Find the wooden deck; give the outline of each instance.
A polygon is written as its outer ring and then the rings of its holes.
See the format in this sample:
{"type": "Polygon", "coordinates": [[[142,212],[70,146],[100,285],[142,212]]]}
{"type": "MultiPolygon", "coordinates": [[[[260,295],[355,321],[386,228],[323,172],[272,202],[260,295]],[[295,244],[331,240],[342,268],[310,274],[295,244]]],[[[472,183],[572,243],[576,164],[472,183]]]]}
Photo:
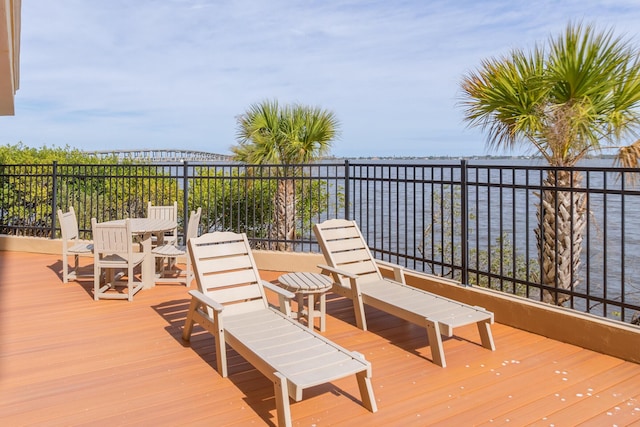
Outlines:
{"type": "MultiPolygon", "coordinates": [[[[208,333],[195,334],[189,347],[179,338],[189,300],[184,285],[163,285],[138,293],[133,301],[92,301],[92,281],[62,283],[60,256],[7,252],[0,253],[0,425],[215,425],[220,426],[275,425],[275,403],[272,384],[231,350],[228,379],[223,378],[216,372],[213,339],[208,333]]],[[[360,405],[356,378],[348,378],[309,390],[304,400],[291,405],[294,426],[365,425],[369,426],[498,425],[640,425],[640,366],[495,323],[493,330],[497,351],[491,352],[481,347],[475,326],[458,329],[458,336],[443,342],[448,366],[443,369],[430,362],[430,352],[424,329],[368,308],[369,333],[355,329],[353,311],[346,300],[329,294],[326,336],[347,348],[363,353],[373,366],[373,385],[379,411],[372,414],[360,405]]],[[[265,273],[264,278],[271,281],[278,275],[265,273]]]]}

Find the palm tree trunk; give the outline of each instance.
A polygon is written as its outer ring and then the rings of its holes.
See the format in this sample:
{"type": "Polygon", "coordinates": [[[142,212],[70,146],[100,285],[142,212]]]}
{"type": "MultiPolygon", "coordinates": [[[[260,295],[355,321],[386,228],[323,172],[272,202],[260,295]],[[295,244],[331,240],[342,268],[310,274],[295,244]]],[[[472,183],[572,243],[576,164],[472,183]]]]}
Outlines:
{"type": "Polygon", "coordinates": [[[278,180],[277,190],[275,196],[275,216],[274,220],[276,229],[275,236],[278,241],[270,247],[279,251],[291,251],[293,246],[291,242],[295,239],[296,223],[296,208],[295,185],[294,181],[290,179],[278,180]]]}
{"type": "Polygon", "coordinates": [[[579,188],[583,176],[577,172],[551,170],[548,173],[543,184],[545,188],[542,192],[541,204],[537,214],[539,226],[535,231],[542,270],[542,284],[558,289],[558,291],[543,290],[543,302],[561,305],[571,297],[560,290],[572,290],[579,284],[578,273],[582,248],[583,235],[586,225],[587,213],[585,193],[573,191],[561,191],[560,188],[579,188]]]}

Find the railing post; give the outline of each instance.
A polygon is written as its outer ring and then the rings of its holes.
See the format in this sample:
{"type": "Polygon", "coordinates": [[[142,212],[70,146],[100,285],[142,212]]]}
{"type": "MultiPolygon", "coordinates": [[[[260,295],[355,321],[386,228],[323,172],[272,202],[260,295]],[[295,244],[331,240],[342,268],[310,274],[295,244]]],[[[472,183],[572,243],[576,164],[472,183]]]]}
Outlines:
{"type": "Polygon", "coordinates": [[[183,161],[183,177],[182,175],[183,183],[183,219],[184,217],[183,226],[183,238],[185,239],[184,243],[185,247],[187,245],[186,238],[188,220],[190,216],[189,212],[188,199],[188,161],[183,161]]]}
{"type": "Polygon", "coordinates": [[[52,212],[51,235],[51,239],[55,239],[56,235],[57,205],[57,161],[54,160],[52,164],[52,212]]]}
{"type": "Polygon", "coordinates": [[[461,277],[461,281],[464,285],[469,283],[468,276],[468,204],[467,171],[467,160],[461,160],[460,180],[461,184],[461,258],[462,268],[461,277]]]}
{"type": "Polygon", "coordinates": [[[349,220],[350,218],[349,211],[350,189],[350,167],[349,160],[345,160],[345,165],[344,163],[345,170],[344,174],[345,186],[345,219],[349,220]]]}

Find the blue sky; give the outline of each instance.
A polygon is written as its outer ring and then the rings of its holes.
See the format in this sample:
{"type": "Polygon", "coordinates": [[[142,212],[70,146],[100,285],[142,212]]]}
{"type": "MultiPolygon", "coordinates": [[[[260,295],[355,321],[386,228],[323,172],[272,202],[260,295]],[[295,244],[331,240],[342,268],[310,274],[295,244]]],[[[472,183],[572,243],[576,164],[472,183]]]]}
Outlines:
{"type": "Polygon", "coordinates": [[[87,150],[128,149],[188,149],[224,153],[235,143],[236,117],[252,104],[269,98],[284,103],[299,103],[333,110],[341,124],[341,137],[333,143],[332,154],[342,157],[374,156],[489,155],[481,130],[467,128],[461,118],[459,82],[464,74],[476,68],[482,59],[508,53],[513,48],[528,48],[563,30],[570,20],[591,23],[634,40],[640,47],[640,4],[635,0],[608,1],[578,0],[507,1],[489,0],[430,1],[210,0],[31,0],[22,2],[21,74],[20,88],[16,96],[16,116],[0,118],[0,145],[22,142],[27,146],[72,147],[87,150]]]}

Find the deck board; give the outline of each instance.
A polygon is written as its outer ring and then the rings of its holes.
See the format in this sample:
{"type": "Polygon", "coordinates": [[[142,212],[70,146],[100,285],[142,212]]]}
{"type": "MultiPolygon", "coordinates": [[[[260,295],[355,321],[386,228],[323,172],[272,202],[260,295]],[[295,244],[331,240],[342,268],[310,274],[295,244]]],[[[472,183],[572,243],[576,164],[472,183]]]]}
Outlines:
{"type": "MultiPolygon", "coordinates": [[[[0,251],[0,425],[274,425],[276,415],[272,384],[233,350],[229,351],[229,378],[221,378],[216,369],[214,338],[197,328],[190,345],[182,342],[180,335],[190,300],[184,285],[161,285],[138,293],[132,302],[91,299],[92,281],[62,283],[59,256],[0,251]]],[[[496,352],[483,349],[475,325],[458,328],[454,337],[443,340],[448,366],[443,369],[430,362],[430,350],[424,329],[367,306],[369,332],[357,330],[350,302],[333,294],[327,297],[327,337],[340,345],[363,354],[373,365],[372,383],[379,410],[373,414],[361,406],[356,379],[348,377],[306,390],[304,401],[291,403],[293,425],[371,425],[552,425],[627,425],[640,422],[640,365],[532,334],[497,323],[493,325],[496,352]]],[[[278,273],[262,272],[265,280],[274,280],[278,273]]]]}

